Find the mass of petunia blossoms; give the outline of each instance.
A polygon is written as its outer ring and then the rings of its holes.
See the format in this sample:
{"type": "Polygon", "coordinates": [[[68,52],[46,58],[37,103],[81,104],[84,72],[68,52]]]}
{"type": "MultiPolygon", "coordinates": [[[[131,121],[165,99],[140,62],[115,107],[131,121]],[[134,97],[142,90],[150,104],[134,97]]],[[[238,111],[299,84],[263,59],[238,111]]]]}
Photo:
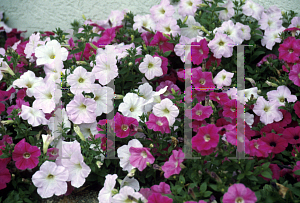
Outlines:
{"type": "Polygon", "coordinates": [[[252,0],[161,0],[160,4],[152,6],[144,15],[136,15],[128,10],[113,10],[106,20],[87,19],[83,14],[84,21],[74,21],[70,30],[38,31],[25,38],[24,32],[7,26],[4,12],[0,14],[0,136],[0,202],[38,202],[56,196],[66,199],[76,192],[87,188],[98,192],[98,203],[231,203],[300,202],[300,60],[300,19],[294,11],[283,11],[275,5],[265,8],[252,0]]]}

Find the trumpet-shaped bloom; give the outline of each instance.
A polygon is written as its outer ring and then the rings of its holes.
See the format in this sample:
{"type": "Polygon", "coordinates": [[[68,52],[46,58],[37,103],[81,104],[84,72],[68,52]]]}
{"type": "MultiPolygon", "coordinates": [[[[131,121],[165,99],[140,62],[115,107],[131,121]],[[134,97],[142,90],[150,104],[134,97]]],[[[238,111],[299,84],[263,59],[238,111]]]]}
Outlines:
{"type": "Polygon", "coordinates": [[[281,42],[281,38],[279,36],[280,32],[281,34],[285,28],[283,27],[279,27],[281,28],[273,29],[269,29],[265,30],[263,38],[261,41],[262,46],[266,46],[267,49],[272,50],[272,49],[275,44],[275,43],[279,43],[281,42]]]}
{"type": "Polygon", "coordinates": [[[283,117],[282,112],[281,113],[278,109],[279,106],[281,106],[279,102],[275,100],[270,101],[266,101],[261,95],[257,100],[255,105],[254,106],[253,111],[256,115],[260,116],[260,120],[266,125],[274,122],[274,121],[278,122],[278,121],[282,120],[283,117]]]}
{"type": "Polygon", "coordinates": [[[101,116],[103,112],[104,113],[107,114],[113,110],[113,103],[112,99],[114,98],[114,92],[112,88],[104,86],[103,88],[101,85],[95,84],[93,86],[92,93],[94,94],[94,98],[92,98],[96,101],[97,105],[96,114],[97,116],[101,116]]]}
{"type": "Polygon", "coordinates": [[[296,65],[293,65],[291,70],[289,74],[289,79],[293,81],[295,85],[300,86],[300,64],[297,63],[296,65]]]}
{"type": "Polygon", "coordinates": [[[197,5],[202,3],[202,1],[200,0],[181,0],[179,4],[178,10],[178,14],[184,17],[189,15],[194,16],[195,16],[195,14],[197,10],[197,5]]]}
{"type": "Polygon", "coordinates": [[[251,16],[257,20],[260,20],[262,14],[264,10],[264,9],[265,8],[260,5],[256,3],[255,3],[251,0],[247,0],[245,4],[242,7],[243,11],[241,12],[247,16],[251,16]]]}
{"type": "Polygon", "coordinates": [[[28,58],[29,59],[33,53],[35,53],[36,46],[37,47],[40,43],[40,45],[44,45],[44,42],[41,42],[40,39],[40,33],[38,32],[39,33],[35,34],[34,33],[30,36],[29,41],[26,45],[24,52],[26,54],[26,58],[28,58]]]}
{"type": "Polygon", "coordinates": [[[114,195],[112,199],[113,201],[111,202],[116,203],[122,203],[133,202],[137,202],[140,198],[142,202],[145,202],[146,200],[143,195],[138,192],[135,192],[133,188],[128,186],[125,186],[121,188],[118,194],[114,195]],[[132,199],[135,199],[135,201],[132,201],[132,199]]]}
{"type": "Polygon", "coordinates": [[[87,72],[87,70],[81,66],[78,66],[74,71],[72,74],[67,77],[67,82],[71,87],[70,86],[70,91],[74,94],[81,94],[84,90],[86,94],[92,92],[92,86],[95,80],[95,76],[93,73],[89,72],[87,72]]]}
{"type": "Polygon", "coordinates": [[[175,174],[179,174],[181,170],[181,164],[184,160],[185,155],[184,154],[181,149],[177,150],[173,150],[172,152],[172,155],[170,156],[168,161],[164,163],[163,167],[162,165],[162,169],[164,172],[164,176],[165,178],[169,178],[171,175],[175,174]]]}
{"type": "Polygon", "coordinates": [[[148,128],[153,130],[155,131],[159,131],[163,134],[166,133],[170,133],[170,129],[168,121],[166,117],[158,117],[153,114],[150,114],[149,119],[150,120],[146,122],[146,124],[148,128]]]}
{"type": "Polygon", "coordinates": [[[105,176],[105,179],[104,186],[100,191],[98,197],[99,203],[108,203],[112,202],[112,190],[114,189],[116,182],[117,176],[118,178],[117,174],[112,175],[110,174],[109,174],[105,176]]]}
{"type": "Polygon", "coordinates": [[[170,198],[159,193],[153,193],[149,196],[148,201],[148,203],[172,203],[173,201],[174,200],[170,198]]]}
{"type": "Polygon", "coordinates": [[[61,195],[65,194],[67,191],[67,182],[69,174],[68,170],[62,166],[57,166],[57,164],[53,162],[45,161],[41,166],[39,171],[35,172],[35,174],[33,174],[32,179],[33,184],[37,187],[37,191],[39,195],[43,198],[48,198],[53,196],[54,194],[58,196],[61,195]]]}
{"type": "Polygon", "coordinates": [[[22,111],[20,115],[19,116],[23,119],[28,121],[28,123],[34,127],[41,125],[41,124],[46,125],[48,124],[48,120],[45,117],[45,115],[41,110],[24,105],[22,105],[22,111]]]}
{"type": "Polygon", "coordinates": [[[193,63],[193,64],[200,65],[203,61],[203,59],[206,59],[208,57],[209,49],[207,45],[208,44],[206,40],[207,39],[203,39],[199,42],[192,42],[191,49],[191,59],[193,63]]]}
{"type": "Polygon", "coordinates": [[[227,9],[225,10],[221,10],[219,13],[219,19],[225,21],[229,20],[230,18],[234,16],[234,5],[231,0],[229,0],[224,4],[221,6],[227,9]]]}
{"type": "Polygon", "coordinates": [[[143,62],[139,65],[139,70],[143,73],[144,73],[147,79],[150,80],[154,78],[154,77],[158,77],[163,75],[163,72],[161,67],[162,63],[162,62],[161,58],[157,57],[152,57],[151,55],[147,54],[146,55],[143,62]]]}
{"type": "Polygon", "coordinates": [[[175,36],[180,34],[180,28],[177,24],[177,20],[175,18],[171,17],[166,17],[168,18],[163,19],[158,22],[157,22],[156,26],[156,30],[168,35],[172,34],[172,36],[175,36]]]}
{"type": "MultiPolygon", "coordinates": [[[[196,22],[193,16],[189,15],[187,19],[186,23],[188,26],[189,27],[185,27],[181,28],[181,34],[180,32],[181,36],[182,36],[190,38],[190,39],[195,38],[199,35],[201,35],[204,33],[198,29],[202,26],[201,25],[199,22],[196,22]]],[[[181,42],[180,43],[181,45],[181,42]]]]}
{"type": "Polygon", "coordinates": [[[234,73],[227,72],[227,71],[223,69],[224,70],[222,70],[217,74],[213,80],[214,84],[218,85],[217,86],[217,88],[222,88],[224,86],[230,86],[231,84],[231,80],[234,75],[234,73]]]}
{"type": "Polygon", "coordinates": [[[148,163],[153,164],[155,160],[155,159],[150,152],[150,148],[144,148],[146,147],[139,148],[131,147],[130,146],[129,151],[131,155],[129,159],[131,165],[132,165],[137,168],[138,168],[139,171],[143,171],[147,166],[147,164],[145,163],[150,162],[148,163]]]}
{"type": "Polygon", "coordinates": [[[175,10],[174,6],[170,5],[170,0],[162,0],[159,5],[155,5],[151,7],[150,11],[152,15],[151,15],[154,20],[155,21],[157,22],[166,18],[167,17],[172,17],[173,13],[174,15],[175,10]]]}
{"type": "Polygon", "coordinates": [[[148,29],[153,30],[155,29],[155,23],[151,15],[147,14],[148,15],[142,15],[144,16],[137,14],[139,15],[134,16],[134,17],[133,21],[134,19],[133,30],[139,29],[138,30],[138,32],[141,33],[147,32],[148,31],[142,28],[144,27],[148,29]]]}
{"type": "Polygon", "coordinates": [[[130,154],[129,150],[131,147],[139,148],[143,148],[143,145],[137,139],[133,139],[128,142],[128,145],[123,145],[123,146],[118,148],[117,151],[118,156],[120,159],[120,166],[122,167],[123,171],[128,171],[129,173],[132,169],[136,168],[132,165],[131,164],[129,159],[131,155],[131,152],[130,154]]]}
{"type": "Polygon", "coordinates": [[[229,187],[227,192],[224,194],[223,198],[223,202],[226,203],[238,202],[251,203],[255,203],[257,200],[255,193],[250,189],[246,187],[245,186],[244,184],[240,183],[236,184],[235,184],[229,187]]]}
{"type": "Polygon", "coordinates": [[[74,98],[66,107],[67,114],[69,118],[74,124],[89,123],[93,123],[96,119],[96,112],[95,114],[96,108],[96,101],[90,98],[86,98],[81,94],[77,94],[79,95],[75,95],[74,98]]]}
{"type": "Polygon", "coordinates": [[[21,88],[27,88],[26,93],[29,97],[32,97],[33,95],[34,89],[39,86],[43,84],[43,78],[41,77],[35,77],[35,73],[29,70],[28,71],[24,73],[21,77],[13,82],[13,85],[18,87],[21,88]]]}
{"type": "Polygon", "coordinates": [[[218,135],[219,128],[212,124],[207,124],[209,125],[198,128],[198,131],[196,135],[192,139],[192,145],[200,151],[203,150],[208,150],[217,146],[219,141],[219,133],[218,135]]]}
{"type": "Polygon", "coordinates": [[[227,58],[231,57],[233,52],[233,48],[234,42],[225,34],[220,33],[216,33],[216,34],[213,40],[208,43],[208,46],[214,54],[214,57],[218,59],[222,58],[223,57],[227,58]]]}
{"type": "Polygon", "coordinates": [[[283,43],[278,46],[280,46],[278,50],[279,52],[279,59],[283,59],[284,60],[288,63],[294,63],[298,61],[299,60],[300,52],[300,41],[299,39],[295,39],[295,37],[288,37],[283,43]]]}
{"type": "Polygon", "coordinates": [[[135,118],[130,117],[126,117],[122,115],[118,112],[117,112],[115,116],[115,128],[116,136],[122,138],[124,138],[130,135],[130,133],[132,137],[136,132],[132,132],[134,131],[132,130],[134,127],[138,127],[139,123],[138,122],[135,118]]]}
{"type": "Polygon", "coordinates": [[[175,119],[179,114],[179,110],[178,107],[176,107],[170,99],[166,98],[159,103],[160,104],[155,104],[153,107],[153,113],[155,116],[162,117],[166,117],[168,121],[170,126],[174,125],[175,119]]]}
{"type": "Polygon", "coordinates": [[[291,95],[291,91],[285,86],[280,86],[275,90],[269,91],[267,94],[269,101],[274,100],[278,101],[283,107],[285,104],[285,100],[286,98],[288,102],[293,102],[297,101],[297,97],[295,95],[291,95]]]}
{"type": "Polygon", "coordinates": [[[122,181],[120,185],[121,188],[125,186],[127,186],[132,187],[135,191],[139,191],[140,190],[140,186],[138,181],[134,178],[129,178],[127,175],[122,181]]]}
{"type": "Polygon", "coordinates": [[[25,142],[25,138],[24,138],[16,144],[14,150],[12,154],[12,159],[17,162],[15,164],[18,169],[23,170],[28,169],[26,168],[31,169],[35,168],[38,164],[39,162],[38,158],[41,154],[41,151],[35,146],[31,146],[29,143],[25,142]]]}
{"type": "Polygon", "coordinates": [[[46,45],[36,47],[35,51],[35,55],[37,58],[36,63],[39,67],[39,65],[43,65],[48,63],[50,64],[55,61],[63,61],[67,60],[68,52],[66,48],[62,47],[61,47],[60,43],[56,40],[54,40],[47,42],[46,45]]]}

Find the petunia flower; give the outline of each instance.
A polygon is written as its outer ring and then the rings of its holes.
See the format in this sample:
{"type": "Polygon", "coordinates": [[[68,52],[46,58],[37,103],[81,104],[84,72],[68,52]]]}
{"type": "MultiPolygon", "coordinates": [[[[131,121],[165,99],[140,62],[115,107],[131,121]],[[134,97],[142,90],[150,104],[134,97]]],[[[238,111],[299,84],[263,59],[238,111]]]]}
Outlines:
{"type": "Polygon", "coordinates": [[[186,22],[186,25],[189,27],[182,27],[181,30],[181,34],[180,32],[181,36],[182,36],[190,38],[190,39],[195,38],[199,35],[203,36],[203,32],[199,29],[201,26],[202,25],[198,22],[196,22],[194,17],[190,15],[189,14],[186,22]]]}
{"type": "Polygon", "coordinates": [[[116,182],[117,176],[118,178],[117,174],[111,175],[112,174],[107,174],[105,177],[104,187],[100,190],[98,197],[99,203],[105,203],[112,202],[112,197],[113,193],[112,192],[114,189],[116,182]]]}
{"type": "Polygon", "coordinates": [[[62,47],[61,47],[60,43],[56,40],[52,40],[48,42],[43,46],[39,46],[35,48],[35,55],[37,58],[36,63],[39,67],[39,65],[43,65],[48,63],[50,64],[55,61],[63,61],[67,60],[68,52],[66,48],[62,47]]]}
{"type": "Polygon", "coordinates": [[[288,143],[286,139],[282,137],[277,134],[273,133],[267,133],[265,137],[261,137],[260,139],[265,142],[270,146],[272,147],[272,151],[275,155],[276,154],[280,153],[285,150],[288,145],[288,143]]]}
{"type": "Polygon", "coordinates": [[[81,94],[76,94],[73,99],[66,107],[66,111],[69,118],[74,124],[89,123],[91,123],[95,121],[96,119],[96,113],[95,113],[97,105],[96,104],[95,100],[94,100],[90,98],[86,98],[81,94]]]}
{"type": "Polygon", "coordinates": [[[26,93],[29,97],[32,97],[33,95],[34,89],[39,86],[43,83],[43,78],[41,77],[35,77],[35,73],[29,70],[27,72],[22,75],[21,75],[20,79],[15,80],[12,84],[20,88],[27,88],[26,93]]]}
{"type": "Polygon", "coordinates": [[[194,16],[195,16],[195,14],[197,10],[197,5],[201,4],[201,0],[181,0],[179,4],[178,10],[178,14],[184,17],[189,15],[194,16]]]}
{"type": "Polygon", "coordinates": [[[127,186],[132,187],[135,191],[139,191],[140,190],[140,186],[138,181],[134,178],[132,177],[133,178],[129,178],[127,175],[122,181],[120,184],[120,186],[121,188],[125,186],[127,186]]]}
{"type": "Polygon", "coordinates": [[[281,27],[282,25],[282,20],[281,20],[277,17],[275,17],[271,15],[269,15],[263,12],[261,15],[261,19],[258,21],[258,25],[260,25],[260,29],[262,30],[273,29],[277,29],[281,27]]]}
{"type": "Polygon", "coordinates": [[[281,34],[285,28],[283,27],[279,27],[281,28],[273,29],[266,29],[264,33],[263,39],[261,41],[262,46],[266,46],[267,49],[272,50],[272,49],[275,44],[276,43],[280,43],[281,41],[281,37],[280,39],[279,34],[281,34]]]}
{"type": "Polygon", "coordinates": [[[137,132],[133,132],[132,127],[133,124],[136,127],[140,126],[139,125],[138,121],[134,118],[130,117],[128,117],[121,115],[118,111],[115,116],[115,128],[116,136],[122,138],[124,138],[130,135],[132,136],[137,132]]]}
{"type": "Polygon", "coordinates": [[[192,42],[191,45],[191,61],[196,65],[200,65],[203,61],[205,59],[208,57],[209,49],[207,45],[208,44],[206,40],[207,39],[203,39],[199,42],[192,42]]]}
{"type": "Polygon", "coordinates": [[[33,126],[34,127],[38,126],[42,124],[44,125],[48,124],[48,120],[45,117],[45,115],[41,110],[24,105],[22,105],[22,111],[19,117],[22,117],[23,120],[27,120],[29,124],[33,126]]]}
{"type": "Polygon", "coordinates": [[[31,57],[34,52],[35,54],[35,50],[38,45],[44,45],[44,42],[40,41],[40,33],[39,32],[36,34],[34,33],[29,37],[29,41],[26,45],[24,52],[26,54],[26,58],[30,58],[31,57]]]}
{"type": "Polygon", "coordinates": [[[97,121],[96,121],[92,123],[83,123],[78,125],[80,129],[80,131],[83,135],[86,139],[87,138],[95,137],[96,134],[98,134],[97,125],[97,121]]]}
{"type": "MultiPolygon", "coordinates": [[[[176,44],[174,50],[175,54],[180,57],[181,61],[184,62],[185,62],[186,58],[185,60],[186,53],[190,60],[191,55],[190,51],[191,49],[191,45],[190,45],[194,40],[187,37],[183,36],[183,33],[181,33],[182,35],[179,40],[179,44],[176,44]]],[[[180,32],[184,32],[183,30],[180,32]]],[[[184,77],[181,78],[185,79],[184,77]]],[[[178,76],[179,78],[179,75],[178,76]]]]}
{"type": "Polygon", "coordinates": [[[298,117],[299,119],[300,117],[300,102],[298,101],[297,101],[294,106],[293,109],[294,109],[296,114],[298,117]]]}
{"type": "Polygon", "coordinates": [[[222,7],[227,9],[225,10],[221,10],[219,13],[219,19],[223,21],[227,21],[228,20],[232,17],[234,16],[234,5],[231,0],[228,0],[228,1],[221,6],[222,7]]]}
{"type": "Polygon", "coordinates": [[[15,164],[18,169],[23,170],[28,169],[26,168],[31,169],[35,168],[38,164],[39,162],[38,158],[41,154],[41,152],[38,148],[38,147],[30,145],[29,143],[25,142],[25,138],[24,138],[16,144],[14,148],[14,150],[12,154],[12,159],[17,162],[15,164]]]}
{"type": "Polygon", "coordinates": [[[155,159],[150,152],[150,148],[144,148],[146,147],[139,148],[131,147],[130,146],[129,151],[131,155],[129,159],[131,165],[137,168],[138,168],[139,171],[143,171],[147,166],[147,164],[145,163],[150,162],[148,163],[153,164],[155,160],[155,159]]]}
{"type": "Polygon", "coordinates": [[[293,81],[295,85],[300,86],[300,64],[297,63],[296,65],[293,65],[289,74],[289,79],[293,81]]]}
{"type": "Polygon", "coordinates": [[[299,61],[300,51],[300,41],[299,39],[295,39],[295,37],[287,37],[289,38],[285,39],[283,43],[278,46],[280,46],[278,50],[279,52],[279,59],[285,60],[288,63],[293,63],[297,62],[298,59],[299,61]]]}
{"type": "Polygon", "coordinates": [[[199,121],[203,121],[205,119],[210,117],[213,112],[212,107],[210,106],[202,106],[201,103],[197,103],[192,109],[192,118],[189,114],[187,115],[191,118],[189,119],[194,119],[199,121]]]}
{"type": "Polygon", "coordinates": [[[6,167],[5,165],[1,165],[0,163],[0,190],[1,190],[7,187],[7,185],[5,185],[11,181],[11,175],[9,171],[6,167]]]}
{"type": "Polygon", "coordinates": [[[293,127],[287,128],[283,131],[282,136],[284,138],[289,142],[287,143],[294,144],[299,144],[300,142],[300,126],[295,126],[297,127],[293,127]]]}
{"type": "Polygon", "coordinates": [[[256,115],[260,116],[260,120],[266,125],[275,121],[277,122],[281,120],[282,120],[283,116],[281,112],[278,109],[279,106],[282,106],[277,102],[279,101],[274,100],[270,101],[266,101],[262,96],[259,96],[254,106],[253,111],[256,115]]]}
{"type": "Polygon", "coordinates": [[[247,138],[245,141],[245,153],[249,154],[251,156],[261,157],[265,157],[265,158],[269,156],[269,152],[270,154],[272,151],[272,147],[265,142],[260,138],[258,139],[254,139],[250,141],[247,138]]]}
{"type": "Polygon", "coordinates": [[[117,194],[112,197],[112,202],[117,203],[137,202],[139,199],[143,202],[146,202],[146,200],[143,195],[138,192],[135,192],[133,188],[128,186],[125,186],[121,188],[118,194],[117,194]]]}
{"type": "Polygon", "coordinates": [[[48,198],[53,196],[54,194],[58,196],[61,195],[65,194],[67,191],[67,181],[69,174],[68,170],[62,166],[57,166],[57,164],[53,162],[47,161],[45,161],[41,166],[39,171],[35,172],[35,174],[33,174],[32,179],[33,184],[37,187],[37,193],[43,198],[48,198]]]}
{"type": "MultiPolygon", "coordinates": [[[[60,125],[62,125],[62,122],[64,122],[64,128],[70,128],[71,128],[71,124],[68,118],[68,116],[64,107],[62,110],[61,108],[57,108],[54,112],[54,116],[52,116],[49,120],[48,126],[51,131],[52,131],[52,135],[56,138],[62,133],[62,129],[60,125]]],[[[70,131],[70,129],[67,129],[66,132],[66,133],[70,131]]]]}
{"type": "Polygon", "coordinates": [[[153,130],[155,131],[159,131],[163,134],[165,133],[169,133],[171,132],[170,129],[168,121],[166,117],[158,117],[153,114],[150,114],[149,119],[147,122],[145,122],[148,128],[153,130]]]}
{"type": "Polygon", "coordinates": [[[159,185],[155,185],[151,186],[151,191],[155,193],[161,193],[162,195],[167,194],[171,194],[170,186],[166,183],[164,182],[160,182],[159,185]]]}
{"type": "Polygon", "coordinates": [[[207,91],[211,89],[214,89],[215,87],[214,82],[213,84],[212,73],[210,72],[202,72],[201,69],[197,68],[193,69],[192,70],[192,78],[191,76],[192,84],[193,84],[195,88],[199,88],[204,91],[204,90],[207,91]]]}
{"type": "Polygon", "coordinates": [[[128,171],[129,173],[132,169],[136,168],[130,164],[130,160],[129,159],[131,155],[131,153],[129,151],[130,147],[141,148],[143,148],[143,145],[137,139],[133,139],[128,142],[128,145],[124,145],[118,148],[117,151],[118,156],[120,159],[120,166],[122,167],[123,171],[128,171]]]}
{"type": "Polygon", "coordinates": [[[201,150],[208,150],[217,146],[219,141],[219,136],[218,134],[219,128],[212,124],[208,124],[208,125],[198,128],[198,131],[196,135],[192,139],[192,145],[200,151],[201,150]]]}
{"type": "Polygon", "coordinates": [[[231,80],[234,75],[234,73],[228,72],[224,69],[222,70],[217,74],[213,80],[214,84],[218,85],[217,86],[217,88],[222,88],[224,86],[230,86],[231,84],[231,80]]]}
{"type": "Polygon", "coordinates": [[[173,150],[172,152],[172,155],[170,156],[168,161],[164,163],[163,167],[162,165],[162,169],[164,172],[164,176],[165,178],[169,178],[171,175],[175,174],[179,174],[181,170],[181,164],[184,160],[184,154],[181,149],[177,150],[173,150]]]}
{"type": "Polygon", "coordinates": [[[151,55],[147,54],[146,55],[143,61],[139,66],[139,70],[142,72],[140,73],[144,73],[146,78],[149,80],[151,80],[155,77],[158,77],[163,75],[163,72],[161,67],[162,63],[162,62],[161,58],[157,57],[152,57],[151,55]]]}
{"type": "Polygon", "coordinates": [[[148,203],[162,203],[160,202],[167,203],[173,203],[173,199],[170,198],[159,193],[152,193],[148,198],[148,203]]]}
{"type": "Polygon", "coordinates": [[[138,14],[134,16],[133,21],[134,19],[133,30],[139,29],[138,30],[139,33],[144,33],[148,31],[142,28],[145,27],[145,28],[150,30],[154,30],[156,25],[151,15],[147,14],[148,15],[140,15],[138,14]]]}
{"type": "Polygon", "coordinates": [[[297,97],[295,95],[291,95],[291,92],[288,87],[287,87],[283,85],[278,87],[277,90],[274,90],[267,92],[267,94],[269,101],[274,100],[278,101],[283,107],[285,104],[285,100],[286,98],[288,102],[293,102],[297,101],[297,97]]]}
{"type": "Polygon", "coordinates": [[[238,22],[237,21],[235,25],[236,29],[238,29],[242,31],[241,33],[240,31],[240,37],[244,40],[250,40],[251,36],[250,31],[251,33],[251,30],[249,26],[250,25],[244,25],[238,22]]]}
{"type": "Polygon", "coordinates": [[[230,100],[229,99],[229,98],[227,94],[222,92],[219,93],[215,92],[210,92],[209,99],[215,101],[220,104],[223,105],[230,100]]]}
{"type": "Polygon", "coordinates": [[[172,17],[173,13],[174,15],[175,10],[174,6],[170,5],[170,0],[161,0],[161,1],[159,5],[155,5],[150,8],[151,15],[155,22],[157,22],[166,18],[167,17],[172,17]]]}
{"type": "Polygon", "coordinates": [[[59,149],[57,148],[50,148],[46,150],[48,151],[47,152],[46,155],[50,157],[47,159],[52,160],[56,160],[56,159],[59,155],[59,149]]]}
{"type": "Polygon", "coordinates": [[[209,42],[208,45],[208,46],[214,54],[213,56],[218,59],[222,58],[223,57],[227,58],[231,57],[233,52],[233,48],[234,42],[225,34],[220,33],[216,33],[214,39],[209,42]]]}
{"type": "Polygon", "coordinates": [[[70,86],[70,91],[74,94],[81,94],[84,90],[86,94],[92,92],[92,85],[94,84],[95,80],[95,76],[93,73],[89,72],[87,72],[87,70],[81,66],[78,66],[74,71],[74,72],[67,77],[67,82],[71,87],[70,86]]]}
{"type": "Polygon", "coordinates": [[[242,11],[246,16],[250,16],[256,19],[256,20],[260,20],[262,14],[264,10],[264,7],[256,3],[255,3],[251,0],[247,0],[243,6],[242,7],[243,11],[242,11]]]}
{"type": "Polygon", "coordinates": [[[175,18],[171,17],[167,17],[167,18],[161,20],[156,23],[156,31],[158,31],[168,35],[171,35],[175,37],[175,36],[180,35],[181,30],[180,28],[177,24],[177,20],[175,18]]]}
{"type": "Polygon", "coordinates": [[[176,107],[170,99],[166,98],[159,103],[160,104],[155,104],[153,107],[153,113],[155,116],[162,117],[166,117],[168,121],[170,126],[174,126],[173,125],[175,122],[175,118],[179,115],[179,111],[178,107],[176,107]]]}
{"type": "Polygon", "coordinates": [[[164,52],[170,51],[174,51],[174,44],[170,43],[168,39],[164,36],[163,35],[161,32],[157,31],[149,45],[150,46],[158,46],[160,50],[162,50],[164,52]]]}
{"type": "Polygon", "coordinates": [[[226,203],[239,202],[252,203],[256,203],[257,199],[257,198],[254,192],[250,189],[246,187],[245,186],[245,185],[241,183],[237,183],[229,187],[227,192],[224,194],[223,198],[223,202],[226,203]]]}
{"type": "Polygon", "coordinates": [[[242,37],[241,39],[242,34],[242,30],[238,29],[235,25],[232,20],[229,20],[222,23],[221,27],[217,28],[216,32],[219,33],[227,34],[228,37],[236,44],[241,44],[243,41],[242,37]]]}

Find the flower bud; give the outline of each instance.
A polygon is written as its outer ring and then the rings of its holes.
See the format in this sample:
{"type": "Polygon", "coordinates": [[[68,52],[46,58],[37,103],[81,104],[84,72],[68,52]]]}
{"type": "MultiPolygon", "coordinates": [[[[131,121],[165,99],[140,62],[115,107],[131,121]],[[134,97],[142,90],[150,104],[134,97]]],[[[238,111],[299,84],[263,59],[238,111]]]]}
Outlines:
{"type": "Polygon", "coordinates": [[[100,167],[104,164],[100,161],[96,161],[96,164],[98,168],[102,168],[100,167]]]}
{"type": "Polygon", "coordinates": [[[264,82],[270,86],[274,87],[278,87],[278,85],[267,80],[265,81],[267,82],[264,82]]]}
{"type": "Polygon", "coordinates": [[[165,37],[170,40],[171,40],[171,37],[168,35],[164,33],[162,33],[164,37],[165,37]]]}
{"type": "Polygon", "coordinates": [[[131,41],[134,42],[134,35],[129,36],[131,37],[131,41]]]}
{"type": "Polygon", "coordinates": [[[155,147],[154,146],[152,143],[148,146],[151,148],[155,147]]]}
{"type": "Polygon", "coordinates": [[[1,121],[2,124],[5,125],[14,123],[14,120],[5,120],[1,121]]]}
{"type": "Polygon", "coordinates": [[[117,194],[118,194],[118,190],[114,188],[112,191],[111,191],[113,196],[117,194]]]}
{"type": "Polygon", "coordinates": [[[76,64],[79,65],[88,65],[88,63],[84,61],[76,61],[76,64]]]}
{"type": "Polygon", "coordinates": [[[251,86],[255,86],[256,83],[255,83],[254,79],[250,78],[244,78],[247,80],[253,85],[251,86]]]}
{"type": "Polygon", "coordinates": [[[115,94],[114,97],[114,99],[123,99],[125,97],[123,95],[119,95],[115,94]]]}
{"type": "Polygon", "coordinates": [[[84,14],[82,14],[82,17],[85,21],[86,19],[86,18],[84,14]]]}
{"type": "Polygon", "coordinates": [[[180,168],[184,169],[185,168],[187,167],[183,164],[181,162],[180,164],[180,168]]]}
{"type": "Polygon", "coordinates": [[[150,167],[151,167],[151,164],[148,162],[146,162],[147,166],[150,167]]]}
{"type": "Polygon", "coordinates": [[[131,172],[126,175],[129,177],[133,177],[135,175],[136,169],[137,168],[134,168],[130,171],[131,172]]]}
{"type": "Polygon", "coordinates": [[[133,64],[134,63],[130,62],[129,61],[128,66],[132,66],[133,64]]]}
{"type": "Polygon", "coordinates": [[[187,15],[182,23],[183,24],[185,24],[188,18],[188,17],[187,15]]]}
{"type": "Polygon", "coordinates": [[[42,137],[43,141],[43,153],[46,154],[47,152],[47,150],[50,144],[54,139],[55,138],[50,135],[51,134],[44,135],[43,133],[42,137]]]}
{"type": "Polygon", "coordinates": [[[8,73],[13,76],[16,75],[14,73],[9,66],[5,61],[2,61],[0,67],[0,71],[8,73]]]}
{"type": "Polygon", "coordinates": [[[79,126],[76,124],[74,124],[74,130],[76,133],[81,139],[81,140],[86,141],[85,137],[83,135],[80,130],[79,126]]]}

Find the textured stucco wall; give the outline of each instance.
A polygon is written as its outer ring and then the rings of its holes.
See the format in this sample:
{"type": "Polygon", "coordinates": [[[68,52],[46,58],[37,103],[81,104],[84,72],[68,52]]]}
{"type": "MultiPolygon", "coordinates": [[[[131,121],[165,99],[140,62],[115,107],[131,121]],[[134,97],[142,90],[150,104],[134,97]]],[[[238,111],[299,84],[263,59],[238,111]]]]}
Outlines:
{"type": "MultiPolygon", "coordinates": [[[[0,0],[0,11],[4,11],[6,13],[6,17],[9,17],[8,26],[12,28],[16,28],[20,30],[27,30],[26,37],[31,35],[35,31],[50,31],[55,30],[56,27],[59,27],[65,31],[71,27],[70,23],[76,19],[83,22],[82,15],[83,14],[94,21],[107,19],[112,9],[113,10],[118,10],[129,9],[135,14],[146,14],[150,13],[150,8],[154,5],[159,4],[161,0],[85,0],[87,1],[81,0],[0,0]]],[[[270,5],[275,5],[283,11],[291,10],[300,13],[300,0],[253,0],[262,5],[267,9],[270,5]]]]}

